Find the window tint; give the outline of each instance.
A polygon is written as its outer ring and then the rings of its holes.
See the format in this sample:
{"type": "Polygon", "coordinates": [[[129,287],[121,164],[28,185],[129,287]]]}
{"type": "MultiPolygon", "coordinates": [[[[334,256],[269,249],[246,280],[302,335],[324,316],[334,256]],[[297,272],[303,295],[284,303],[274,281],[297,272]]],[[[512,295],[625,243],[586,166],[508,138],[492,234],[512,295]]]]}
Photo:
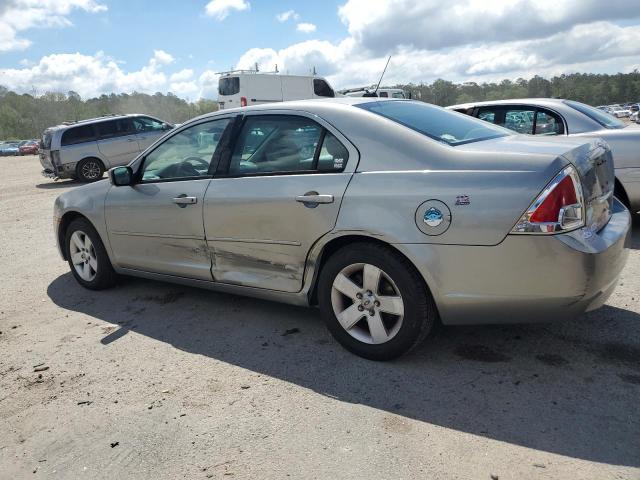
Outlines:
{"type": "Polygon", "coordinates": [[[326,131],[318,157],[317,166],[317,170],[322,171],[342,171],[346,165],[349,156],[347,148],[330,132],[326,131]]]}
{"type": "Polygon", "coordinates": [[[386,92],[379,92],[378,96],[383,98],[387,98],[388,97],[388,93],[386,92]]]}
{"type": "Polygon", "coordinates": [[[385,101],[383,102],[375,102],[363,103],[356,106],[387,118],[443,143],[453,146],[510,135],[507,130],[470,117],[463,116],[448,110],[421,102],[411,101],[385,101]]]}
{"type": "Polygon", "coordinates": [[[225,77],[219,79],[219,83],[218,90],[219,95],[235,95],[239,93],[240,89],[240,81],[239,77],[225,77]]]}
{"type": "Polygon", "coordinates": [[[562,122],[558,116],[550,112],[542,110],[538,110],[536,115],[535,132],[536,135],[559,135],[564,133],[564,127],[562,122]]]}
{"type": "Polygon", "coordinates": [[[221,119],[192,126],[170,137],[146,156],[142,171],[142,181],[151,181],[167,179],[189,178],[208,176],[208,170],[213,154],[228,123],[229,119],[221,119]]]}
{"type": "Polygon", "coordinates": [[[626,124],[609,114],[585,104],[573,101],[565,101],[564,103],[574,109],[582,113],[606,128],[613,129],[625,128],[626,124]]]}
{"type": "Polygon", "coordinates": [[[95,140],[95,134],[93,125],[84,125],[82,126],[74,127],[67,130],[63,133],[61,141],[62,146],[75,144],[90,141],[95,140]]]}
{"type": "Polygon", "coordinates": [[[133,117],[132,121],[134,129],[137,133],[151,132],[163,130],[163,123],[157,120],[147,117],[133,117]]]}
{"type": "Polygon", "coordinates": [[[96,126],[99,135],[101,139],[104,139],[128,135],[132,134],[131,122],[127,119],[120,119],[118,120],[112,120],[110,121],[97,123],[96,126]]]}
{"type": "Polygon", "coordinates": [[[231,160],[229,173],[233,175],[264,173],[306,171],[312,170],[315,152],[322,132],[322,127],[313,121],[304,117],[265,115],[247,117],[236,144],[231,160]]]}
{"type": "Polygon", "coordinates": [[[326,97],[334,97],[335,95],[334,91],[328,84],[325,80],[321,79],[314,79],[313,82],[314,89],[314,93],[319,96],[326,97]]]}

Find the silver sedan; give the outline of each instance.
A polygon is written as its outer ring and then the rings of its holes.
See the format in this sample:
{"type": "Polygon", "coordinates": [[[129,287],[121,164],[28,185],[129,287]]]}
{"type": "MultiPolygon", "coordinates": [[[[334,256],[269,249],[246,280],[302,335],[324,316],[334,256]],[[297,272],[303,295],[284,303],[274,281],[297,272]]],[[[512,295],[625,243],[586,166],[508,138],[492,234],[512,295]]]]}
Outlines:
{"type": "Polygon", "coordinates": [[[615,195],[633,212],[640,211],[640,129],[635,125],[630,125],[601,109],[570,100],[535,98],[525,99],[502,100],[455,105],[447,108],[479,118],[511,129],[520,133],[550,136],[550,135],[573,136],[589,138],[602,138],[610,145],[614,159],[616,180],[615,195]]]}
{"type": "Polygon", "coordinates": [[[54,221],[60,252],[80,286],[97,290],[112,286],[120,273],[303,305],[318,305],[329,330],[344,347],[363,357],[379,360],[396,358],[421,342],[436,323],[457,324],[525,322],[569,318],[601,306],[612,292],[626,260],[630,213],[613,196],[614,179],[611,152],[605,143],[587,138],[556,140],[515,135],[511,131],[431,105],[414,101],[345,98],[332,100],[290,102],[223,111],[196,118],[165,135],[129,165],[112,169],[108,179],[64,193],[55,202],[54,221]]]}

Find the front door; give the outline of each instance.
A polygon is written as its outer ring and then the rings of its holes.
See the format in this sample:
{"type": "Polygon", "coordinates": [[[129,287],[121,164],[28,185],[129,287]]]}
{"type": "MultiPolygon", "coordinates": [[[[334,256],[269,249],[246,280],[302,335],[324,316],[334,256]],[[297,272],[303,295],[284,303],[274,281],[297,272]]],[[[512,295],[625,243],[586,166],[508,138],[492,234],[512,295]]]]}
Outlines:
{"type": "Polygon", "coordinates": [[[357,163],[357,151],[337,132],[332,132],[309,117],[298,115],[251,114],[246,116],[232,154],[219,168],[207,191],[205,198],[204,222],[207,242],[214,255],[212,269],[213,281],[290,292],[301,290],[307,255],[314,242],[334,228],[343,195],[357,163]]]}
{"type": "Polygon", "coordinates": [[[217,119],[202,122],[177,132],[156,147],[141,160],[136,172],[137,182],[131,186],[112,187],[107,194],[105,212],[110,244],[118,266],[143,271],[211,281],[211,260],[205,239],[203,223],[203,207],[205,195],[211,179],[210,164],[222,133],[229,123],[229,119],[217,119]]]}

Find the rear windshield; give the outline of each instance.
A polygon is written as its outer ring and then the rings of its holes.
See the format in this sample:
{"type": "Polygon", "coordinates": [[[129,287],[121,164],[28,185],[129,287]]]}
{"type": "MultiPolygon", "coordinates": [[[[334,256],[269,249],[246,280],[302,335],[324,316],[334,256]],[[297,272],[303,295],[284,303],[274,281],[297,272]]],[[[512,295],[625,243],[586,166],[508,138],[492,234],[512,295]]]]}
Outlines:
{"type": "Polygon", "coordinates": [[[224,77],[219,79],[219,95],[229,96],[230,95],[235,95],[239,93],[240,89],[240,81],[239,77],[224,77]]]}
{"type": "Polygon", "coordinates": [[[463,115],[421,102],[405,101],[379,101],[355,105],[358,107],[377,114],[394,121],[436,140],[452,146],[511,135],[514,133],[503,128],[463,115]]]}
{"type": "Polygon", "coordinates": [[[587,116],[598,123],[602,126],[609,129],[620,129],[626,127],[625,123],[619,120],[606,112],[582,103],[573,101],[565,101],[564,103],[587,116]]]}

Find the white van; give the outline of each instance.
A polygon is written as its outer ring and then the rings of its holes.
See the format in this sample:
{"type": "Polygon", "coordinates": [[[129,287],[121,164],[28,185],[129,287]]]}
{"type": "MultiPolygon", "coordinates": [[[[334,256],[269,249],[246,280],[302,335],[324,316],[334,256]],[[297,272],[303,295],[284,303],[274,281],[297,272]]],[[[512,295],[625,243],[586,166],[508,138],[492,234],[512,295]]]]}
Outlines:
{"type": "Polygon", "coordinates": [[[218,92],[218,103],[220,109],[239,107],[292,100],[335,97],[336,95],[333,89],[324,78],[316,76],[281,75],[277,73],[260,73],[253,70],[242,70],[223,73],[219,79],[218,92]]]}
{"type": "Polygon", "coordinates": [[[394,98],[403,99],[408,98],[404,90],[397,88],[393,88],[381,87],[376,90],[376,86],[374,85],[370,87],[345,90],[338,92],[344,95],[350,97],[363,97],[366,93],[370,96],[375,96],[383,98],[394,98]],[[378,95],[374,95],[373,92],[376,92],[378,95]]]}

